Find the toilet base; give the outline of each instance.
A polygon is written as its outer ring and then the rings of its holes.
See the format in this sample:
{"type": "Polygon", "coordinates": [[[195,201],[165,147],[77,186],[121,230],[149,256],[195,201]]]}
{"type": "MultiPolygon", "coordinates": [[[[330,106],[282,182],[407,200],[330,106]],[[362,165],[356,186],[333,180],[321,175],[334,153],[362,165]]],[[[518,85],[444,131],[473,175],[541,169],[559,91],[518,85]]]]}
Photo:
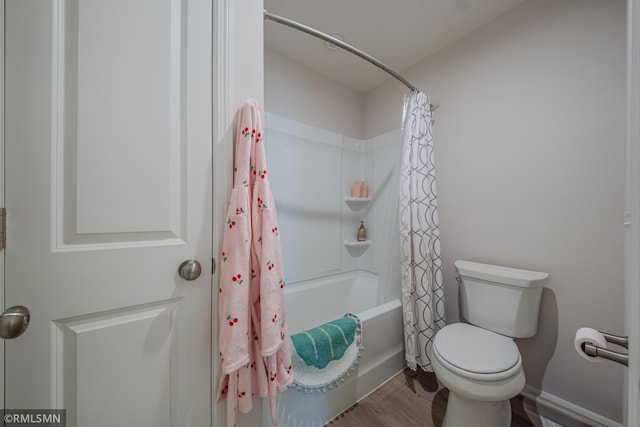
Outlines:
{"type": "Polygon", "coordinates": [[[510,402],[507,400],[496,402],[484,402],[473,400],[469,400],[450,391],[442,427],[510,427],[512,416],[510,402]]]}

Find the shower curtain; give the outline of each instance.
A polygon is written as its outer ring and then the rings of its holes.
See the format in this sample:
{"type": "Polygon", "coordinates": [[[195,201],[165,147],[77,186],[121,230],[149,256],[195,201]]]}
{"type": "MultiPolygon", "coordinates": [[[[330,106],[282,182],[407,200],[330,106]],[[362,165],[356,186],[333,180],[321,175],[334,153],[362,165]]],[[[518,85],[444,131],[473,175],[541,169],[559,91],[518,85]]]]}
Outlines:
{"type": "Polygon", "coordinates": [[[440,246],[432,133],[431,106],[429,97],[421,92],[414,92],[405,99],[402,135],[403,143],[400,177],[399,208],[401,275],[405,347],[407,364],[412,370],[416,370],[418,366],[429,373],[433,371],[430,358],[433,339],[437,331],[445,325],[444,295],[440,246]]]}

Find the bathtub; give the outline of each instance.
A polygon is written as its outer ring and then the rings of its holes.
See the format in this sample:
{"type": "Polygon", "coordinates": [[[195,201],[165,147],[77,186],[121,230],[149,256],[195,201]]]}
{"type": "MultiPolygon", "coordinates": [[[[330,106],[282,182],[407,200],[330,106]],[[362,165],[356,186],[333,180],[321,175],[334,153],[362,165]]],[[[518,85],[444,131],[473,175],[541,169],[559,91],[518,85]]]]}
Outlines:
{"type": "MultiPolygon", "coordinates": [[[[291,335],[350,313],[356,314],[362,320],[363,336],[363,350],[358,367],[340,386],[325,393],[307,394],[292,387],[280,395],[278,403],[278,427],[320,427],[367,395],[404,368],[404,358],[401,303],[398,299],[380,305],[376,305],[378,283],[375,275],[360,271],[296,284],[288,288],[286,292],[287,321],[291,335]]],[[[263,427],[271,425],[268,405],[264,405],[263,427]]]]}

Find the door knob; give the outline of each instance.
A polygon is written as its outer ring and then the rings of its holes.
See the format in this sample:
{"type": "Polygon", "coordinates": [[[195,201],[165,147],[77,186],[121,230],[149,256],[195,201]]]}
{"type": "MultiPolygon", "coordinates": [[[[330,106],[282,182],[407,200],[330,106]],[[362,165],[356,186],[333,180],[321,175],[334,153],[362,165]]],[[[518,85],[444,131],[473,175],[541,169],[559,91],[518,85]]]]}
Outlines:
{"type": "Polygon", "coordinates": [[[0,316],[0,338],[7,339],[13,339],[23,334],[26,330],[29,324],[30,316],[29,310],[23,306],[14,306],[5,310],[0,316]]]}
{"type": "Polygon", "coordinates": [[[197,260],[193,259],[185,261],[179,266],[178,271],[179,276],[183,279],[188,281],[192,281],[196,279],[200,276],[202,270],[201,265],[197,260]]]}

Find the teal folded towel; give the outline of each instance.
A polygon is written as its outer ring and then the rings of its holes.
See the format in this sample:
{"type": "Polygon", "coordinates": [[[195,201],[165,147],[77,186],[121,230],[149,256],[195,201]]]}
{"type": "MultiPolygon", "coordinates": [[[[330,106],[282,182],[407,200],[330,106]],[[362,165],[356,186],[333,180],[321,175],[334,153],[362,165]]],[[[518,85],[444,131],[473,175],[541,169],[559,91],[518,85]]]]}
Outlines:
{"type": "Polygon", "coordinates": [[[299,358],[300,356],[308,366],[314,366],[320,369],[325,368],[331,361],[341,359],[349,346],[353,343],[357,326],[356,320],[351,317],[343,317],[309,330],[290,336],[299,358]]]}
{"type": "Polygon", "coordinates": [[[326,392],[344,381],[346,376],[355,369],[362,350],[361,344],[362,338],[362,326],[358,317],[348,313],[343,317],[326,323],[314,328],[290,336],[292,347],[292,363],[294,379],[294,385],[298,390],[312,393],[318,391],[326,392]]]}

